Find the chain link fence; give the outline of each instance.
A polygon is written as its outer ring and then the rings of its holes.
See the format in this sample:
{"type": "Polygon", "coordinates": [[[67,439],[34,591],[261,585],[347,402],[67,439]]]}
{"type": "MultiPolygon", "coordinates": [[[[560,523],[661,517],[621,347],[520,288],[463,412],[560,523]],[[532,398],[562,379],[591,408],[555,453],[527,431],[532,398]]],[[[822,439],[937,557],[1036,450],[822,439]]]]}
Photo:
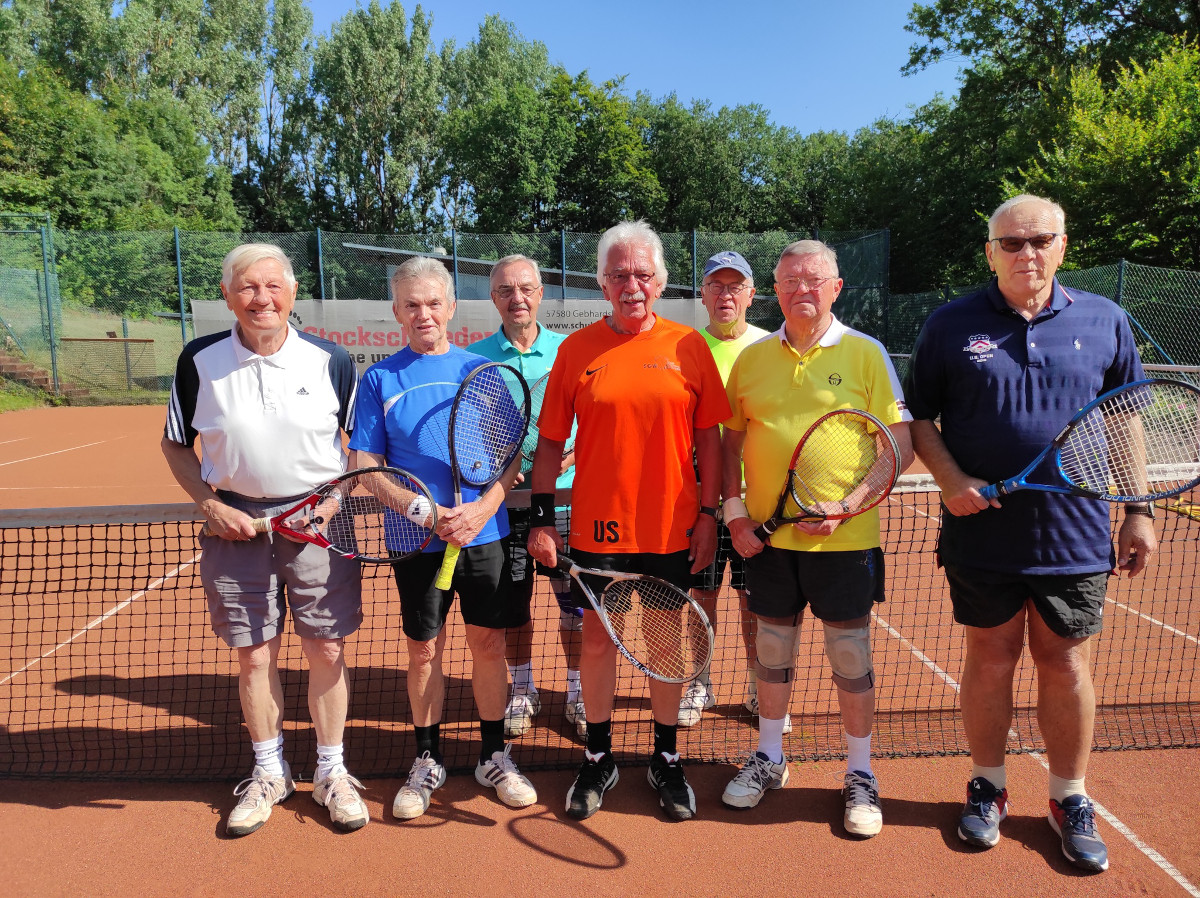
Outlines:
{"type": "MultiPolygon", "coordinates": [[[[278,246],[292,259],[301,298],[388,300],[388,269],[417,254],[441,258],[453,274],[459,299],[486,299],[491,265],[506,254],[521,253],[538,261],[548,297],[600,298],[595,276],[598,234],[575,233],[376,235],[320,231],[286,234],[190,232],[75,232],[51,230],[44,216],[0,216],[0,337],[8,353],[49,373],[58,393],[79,385],[90,401],[163,402],[179,351],[192,334],[188,321],[192,300],[220,300],[220,263],[227,251],[244,242],[267,242],[278,246]]],[[[835,312],[844,322],[881,340],[895,355],[908,353],[924,320],[934,308],[980,286],[949,287],[927,293],[894,295],[888,291],[889,234],[885,231],[846,233],[771,232],[755,234],[696,232],[662,233],[668,273],[667,297],[698,296],[704,261],[718,251],[733,249],[745,256],[756,273],[758,296],[747,317],[761,328],[775,329],[783,322],[773,295],[772,269],[782,249],[793,240],[815,237],[834,245],[845,284],[835,312]]],[[[1113,297],[1128,312],[1144,359],[1153,364],[1200,365],[1200,273],[1122,263],[1058,275],[1064,285],[1113,297]]]]}

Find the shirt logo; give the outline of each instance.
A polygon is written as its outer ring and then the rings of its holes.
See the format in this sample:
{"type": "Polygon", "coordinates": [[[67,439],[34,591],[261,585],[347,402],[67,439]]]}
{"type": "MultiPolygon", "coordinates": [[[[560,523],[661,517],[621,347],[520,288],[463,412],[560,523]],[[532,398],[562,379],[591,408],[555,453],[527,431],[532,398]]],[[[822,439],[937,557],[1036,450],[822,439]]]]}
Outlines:
{"type": "Polygon", "coordinates": [[[593,369],[589,368],[584,370],[587,376],[591,376],[604,368],[608,366],[605,364],[593,369]]]}
{"type": "Polygon", "coordinates": [[[296,395],[309,395],[308,391],[303,387],[302,387],[297,391],[296,395]]]}
{"type": "Polygon", "coordinates": [[[971,361],[979,364],[993,357],[993,351],[999,347],[987,334],[977,334],[970,336],[963,351],[971,353],[971,361]]]}
{"type": "Polygon", "coordinates": [[[1080,341],[1077,337],[1073,342],[1073,345],[1076,350],[1081,350],[1081,345],[1080,341]]]}
{"type": "Polygon", "coordinates": [[[642,368],[653,370],[668,370],[678,372],[682,371],[681,365],[664,356],[658,356],[654,361],[645,363],[642,368]]]}
{"type": "Polygon", "coordinates": [[[837,386],[842,383],[842,379],[840,375],[836,373],[832,373],[828,378],[828,383],[832,386],[837,386]]]}

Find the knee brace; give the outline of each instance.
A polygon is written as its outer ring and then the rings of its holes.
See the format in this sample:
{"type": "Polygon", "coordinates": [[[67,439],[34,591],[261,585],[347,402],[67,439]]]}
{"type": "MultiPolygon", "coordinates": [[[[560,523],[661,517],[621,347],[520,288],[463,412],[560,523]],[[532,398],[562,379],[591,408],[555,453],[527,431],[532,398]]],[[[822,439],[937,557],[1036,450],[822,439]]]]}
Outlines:
{"type": "Polygon", "coordinates": [[[756,622],[757,677],[763,682],[778,683],[789,683],[794,677],[795,656],[799,639],[800,629],[797,624],[785,625],[769,622],[759,618],[756,622]]]}
{"type": "Polygon", "coordinates": [[[839,628],[825,623],[823,627],[826,654],[829,660],[833,680],[838,687],[850,693],[861,693],[870,690],[874,683],[869,626],[849,628],[839,628]]]}

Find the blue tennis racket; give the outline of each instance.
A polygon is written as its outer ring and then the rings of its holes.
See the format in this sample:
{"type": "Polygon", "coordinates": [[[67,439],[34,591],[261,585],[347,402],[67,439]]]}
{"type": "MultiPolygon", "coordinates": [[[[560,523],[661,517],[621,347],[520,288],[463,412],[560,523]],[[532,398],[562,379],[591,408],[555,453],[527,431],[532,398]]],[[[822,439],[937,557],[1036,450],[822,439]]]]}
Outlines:
{"type": "Polygon", "coordinates": [[[1105,393],[1080,410],[1041,453],[1018,476],[988,485],[979,491],[982,497],[989,500],[1025,489],[1122,502],[1146,502],[1181,494],[1200,483],[1200,389],[1188,383],[1166,379],[1151,379],[1135,382],[1105,393]],[[1029,479],[1052,456],[1056,477],[1053,482],[1034,482],[1029,479]]]}

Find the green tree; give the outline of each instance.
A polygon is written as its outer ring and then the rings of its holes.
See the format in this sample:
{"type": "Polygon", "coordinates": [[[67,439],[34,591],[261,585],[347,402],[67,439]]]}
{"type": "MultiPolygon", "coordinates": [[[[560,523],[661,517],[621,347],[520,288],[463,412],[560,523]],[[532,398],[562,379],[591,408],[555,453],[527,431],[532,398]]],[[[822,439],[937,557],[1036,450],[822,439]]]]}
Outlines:
{"type": "Polygon", "coordinates": [[[1068,212],[1072,261],[1082,266],[1108,264],[1119,258],[1161,266],[1198,269],[1200,259],[1200,48],[1177,41],[1158,59],[1144,67],[1135,63],[1120,71],[1113,86],[1105,86],[1097,67],[1082,67],[1071,73],[1059,113],[1060,129],[1009,189],[1015,192],[1019,187],[1059,198],[1068,212]]]}

